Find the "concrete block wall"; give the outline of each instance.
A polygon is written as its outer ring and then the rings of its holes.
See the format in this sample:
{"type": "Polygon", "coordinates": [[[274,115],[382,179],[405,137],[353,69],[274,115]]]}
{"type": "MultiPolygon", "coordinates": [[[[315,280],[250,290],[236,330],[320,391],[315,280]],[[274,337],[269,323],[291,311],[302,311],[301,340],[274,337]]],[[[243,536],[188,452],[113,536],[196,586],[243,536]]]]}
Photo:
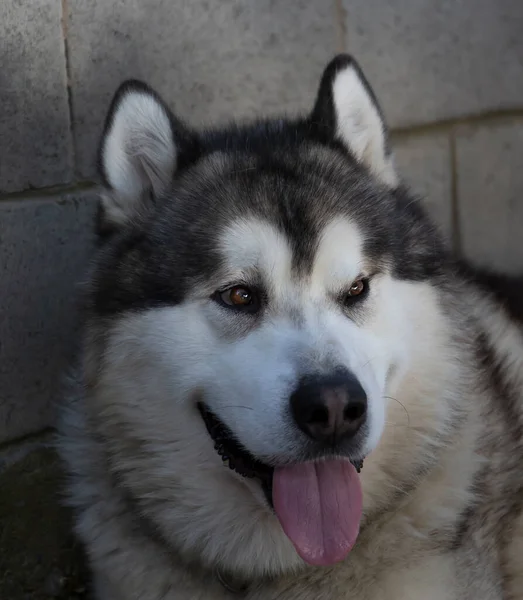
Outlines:
{"type": "Polygon", "coordinates": [[[518,243],[523,230],[523,1],[519,0],[476,0],[472,2],[417,0],[153,0],[5,0],[0,3],[0,327],[0,444],[35,436],[53,426],[53,406],[59,395],[60,374],[74,348],[75,286],[84,271],[92,248],[90,225],[96,200],[93,186],[95,148],[110,97],[122,79],[133,76],[148,81],[171,102],[176,113],[195,125],[258,114],[305,111],[311,107],[321,71],[333,54],[346,49],[357,57],[379,96],[392,129],[399,168],[418,193],[424,196],[437,221],[457,248],[483,262],[513,270],[523,268],[523,252],[518,243]]]}

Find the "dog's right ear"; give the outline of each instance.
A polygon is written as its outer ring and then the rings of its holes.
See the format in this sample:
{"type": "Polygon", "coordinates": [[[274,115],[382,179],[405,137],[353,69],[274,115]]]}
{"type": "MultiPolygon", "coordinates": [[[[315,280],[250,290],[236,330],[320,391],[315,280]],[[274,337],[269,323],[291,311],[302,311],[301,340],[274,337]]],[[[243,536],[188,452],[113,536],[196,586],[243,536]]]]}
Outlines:
{"type": "Polygon", "coordinates": [[[181,153],[191,142],[191,136],[187,129],[173,116],[165,103],[150,87],[140,81],[128,80],[121,85],[113,98],[106,121],[99,149],[99,169],[105,188],[102,197],[101,225],[113,229],[137,218],[147,210],[148,205],[169,188],[178,164],[181,153]]]}

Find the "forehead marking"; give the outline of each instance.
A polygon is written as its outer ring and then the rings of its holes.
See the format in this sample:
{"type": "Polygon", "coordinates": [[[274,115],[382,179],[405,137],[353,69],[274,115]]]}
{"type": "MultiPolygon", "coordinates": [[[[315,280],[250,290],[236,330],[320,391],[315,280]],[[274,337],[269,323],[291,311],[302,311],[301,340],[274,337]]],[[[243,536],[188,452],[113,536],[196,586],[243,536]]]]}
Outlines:
{"type": "Polygon", "coordinates": [[[220,249],[225,260],[226,269],[233,277],[254,270],[258,270],[267,282],[277,290],[286,288],[291,280],[292,252],[288,242],[284,235],[273,226],[262,220],[253,218],[238,220],[224,230],[221,235],[219,241],[220,249]]]}
{"type": "Polygon", "coordinates": [[[323,230],[320,237],[314,261],[311,278],[311,287],[314,292],[320,293],[326,289],[330,290],[347,287],[364,269],[363,246],[363,238],[360,229],[347,218],[339,218],[330,222],[323,230]]]}
{"type": "MultiPolygon", "coordinates": [[[[290,245],[284,234],[265,221],[254,218],[238,220],[226,228],[222,233],[219,240],[220,248],[225,261],[226,271],[231,278],[238,277],[255,270],[259,271],[267,283],[280,295],[288,291],[294,279],[292,271],[293,256],[290,245]]],[[[325,226],[320,236],[309,281],[305,286],[313,296],[324,296],[325,292],[345,288],[364,270],[363,246],[364,242],[360,229],[347,218],[337,218],[325,226]]]]}

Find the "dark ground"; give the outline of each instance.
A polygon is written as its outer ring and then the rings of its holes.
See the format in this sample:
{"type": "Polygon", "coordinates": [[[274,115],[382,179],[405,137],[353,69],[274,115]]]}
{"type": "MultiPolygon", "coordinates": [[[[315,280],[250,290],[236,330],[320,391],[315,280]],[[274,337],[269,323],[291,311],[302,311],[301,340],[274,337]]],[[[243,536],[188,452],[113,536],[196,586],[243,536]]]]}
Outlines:
{"type": "Polygon", "coordinates": [[[88,598],[85,561],[81,548],[71,535],[71,516],[69,510],[61,506],[59,495],[63,481],[63,476],[56,456],[51,449],[39,449],[29,454],[0,473],[0,599],[5,600],[79,600],[88,598]]]}

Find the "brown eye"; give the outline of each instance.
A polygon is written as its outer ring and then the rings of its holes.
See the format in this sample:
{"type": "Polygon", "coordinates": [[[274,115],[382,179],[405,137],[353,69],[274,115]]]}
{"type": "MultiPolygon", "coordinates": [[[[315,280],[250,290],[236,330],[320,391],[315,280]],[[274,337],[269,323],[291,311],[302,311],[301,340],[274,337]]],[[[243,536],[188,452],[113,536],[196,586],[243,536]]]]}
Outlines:
{"type": "Polygon", "coordinates": [[[365,282],[362,278],[358,280],[354,281],[350,288],[349,289],[348,293],[349,297],[353,297],[358,296],[365,290],[365,282]]]}
{"type": "Polygon", "coordinates": [[[215,293],[213,298],[225,307],[251,313],[256,312],[259,308],[259,299],[257,294],[246,286],[234,286],[227,289],[215,293]]]}
{"type": "Polygon", "coordinates": [[[367,295],[369,287],[369,280],[365,278],[361,278],[356,280],[352,283],[350,287],[345,293],[342,299],[343,304],[347,307],[352,306],[353,303],[359,302],[363,300],[367,295]]]}
{"type": "Polygon", "coordinates": [[[248,288],[239,286],[238,287],[234,287],[222,292],[221,296],[223,301],[227,304],[233,306],[247,306],[251,304],[253,296],[252,292],[248,288]]]}

